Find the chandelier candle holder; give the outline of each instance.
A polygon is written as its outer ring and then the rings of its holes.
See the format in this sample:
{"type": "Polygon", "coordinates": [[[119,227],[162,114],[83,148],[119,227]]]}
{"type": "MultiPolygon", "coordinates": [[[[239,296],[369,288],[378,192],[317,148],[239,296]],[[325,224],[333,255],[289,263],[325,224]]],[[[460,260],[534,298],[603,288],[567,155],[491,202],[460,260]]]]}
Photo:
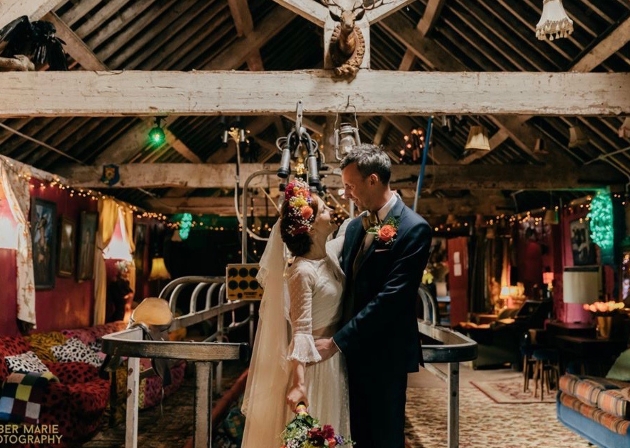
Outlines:
{"type": "Polygon", "coordinates": [[[568,16],[564,8],[561,0],[543,0],[543,8],[541,17],[536,27],[536,35],[539,40],[549,39],[551,42],[555,39],[568,37],[573,31],[573,22],[568,16]]]}

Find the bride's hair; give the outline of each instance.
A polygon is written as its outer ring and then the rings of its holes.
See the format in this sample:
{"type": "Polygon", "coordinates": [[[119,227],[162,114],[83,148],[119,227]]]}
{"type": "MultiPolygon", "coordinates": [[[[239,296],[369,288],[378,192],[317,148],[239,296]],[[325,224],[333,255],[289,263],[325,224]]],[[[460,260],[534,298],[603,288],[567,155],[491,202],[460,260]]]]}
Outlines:
{"type": "Polygon", "coordinates": [[[281,212],[281,220],[280,227],[282,239],[293,256],[301,256],[307,253],[310,249],[313,242],[309,233],[317,215],[318,211],[318,202],[309,190],[308,185],[300,181],[295,181],[288,184],[285,190],[285,200],[282,205],[281,212]]]}

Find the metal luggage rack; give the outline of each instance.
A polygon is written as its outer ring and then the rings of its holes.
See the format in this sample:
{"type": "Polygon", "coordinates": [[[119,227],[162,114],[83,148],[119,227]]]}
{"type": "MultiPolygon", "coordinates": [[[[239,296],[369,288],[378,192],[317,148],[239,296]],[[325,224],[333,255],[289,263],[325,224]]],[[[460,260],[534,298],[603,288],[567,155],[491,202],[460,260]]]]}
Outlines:
{"type": "MultiPolygon", "coordinates": [[[[221,362],[225,360],[236,360],[247,361],[250,352],[248,344],[215,342],[222,339],[224,330],[223,323],[223,314],[249,304],[243,301],[225,302],[225,277],[202,277],[193,276],[179,278],[172,281],[161,291],[160,297],[168,296],[169,306],[173,313],[177,307],[177,301],[183,288],[187,285],[195,284],[191,297],[188,313],[174,319],[168,330],[183,328],[217,317],[217,331],[202,342],[186,341],[153,341],[143,340],[143,330],[138,327],[129,329],[103,336],[102,351],[113,357],[128,357],[125,448],[137,448],[138,430],[138,410],[140,375],[140,358],[160,358],[189,361],[195,363],[196,382],[194,428],[194,448],[210,447],[212,438],[211,427],[213,364],[217,364],[216,382],[219,389],[221,381],[221,362]],[[205,290],[202,309],[197,310],[201,294],[205,290]]],[[[232,327],[240,326],[248,321],[249,317],[245,321],[236,323],[232,327]]]]}
{"type": "Polygon", "coordinates": [[[423,315],[429,319],[418,319],[418,331],[438,344],[422,344],[422,354],[426,369],[447,383],[448,403],[447,421],[448,439],[448,448],[457,448],[459,444],[459,363],[472,360],[477,358],[477,343],[473,340],[460,333],[447,328],[438,326],[439,310],[437,302],[433,296],[421,287],[418,292],[423,304],[423,315]],[[448,364],[446,373],[433,363],[444,363],[448,364]]]}

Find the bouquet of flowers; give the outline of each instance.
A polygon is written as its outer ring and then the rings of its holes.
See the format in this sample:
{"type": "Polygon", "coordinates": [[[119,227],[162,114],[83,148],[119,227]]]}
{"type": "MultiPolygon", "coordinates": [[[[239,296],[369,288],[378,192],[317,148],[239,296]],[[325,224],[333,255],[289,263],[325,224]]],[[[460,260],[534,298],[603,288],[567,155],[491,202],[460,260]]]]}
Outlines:
{"type": "Polygon", "coordinates": [[[621,311],[625,306],[624,302],[607,301],[607,302],[600,301],[590,304],[584,304],[583,308],[597,316],[611,316],[621,311]]]}
{"type": "Polygon", "coordinates": [[[280,448],[299,448],[334,447],[351,446],[354,442],[337,434],[332,426],[328,425],[321,426],[318,420],[309,415],[304,404],[300,403],[296,409],[296,417],[288,423],[282,434],[283,445],[280,448]]]}

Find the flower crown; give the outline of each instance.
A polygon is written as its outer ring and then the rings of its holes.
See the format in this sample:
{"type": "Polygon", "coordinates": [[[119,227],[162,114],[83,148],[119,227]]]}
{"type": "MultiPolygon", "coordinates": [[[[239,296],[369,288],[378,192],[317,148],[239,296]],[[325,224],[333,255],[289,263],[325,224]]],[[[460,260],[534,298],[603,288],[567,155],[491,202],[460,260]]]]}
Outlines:
{"type": "Polygon", "coordinates": [[[289,183],[285,189],[285,200],[287,204],[287,210],[285,218],[289,221],[288,229],[288,233],[293,236],[305,233],[311,230],[315,219],[313,209],[311,205],[313,200],[308,185],[302,181],[296,180],[289,183]]]}

